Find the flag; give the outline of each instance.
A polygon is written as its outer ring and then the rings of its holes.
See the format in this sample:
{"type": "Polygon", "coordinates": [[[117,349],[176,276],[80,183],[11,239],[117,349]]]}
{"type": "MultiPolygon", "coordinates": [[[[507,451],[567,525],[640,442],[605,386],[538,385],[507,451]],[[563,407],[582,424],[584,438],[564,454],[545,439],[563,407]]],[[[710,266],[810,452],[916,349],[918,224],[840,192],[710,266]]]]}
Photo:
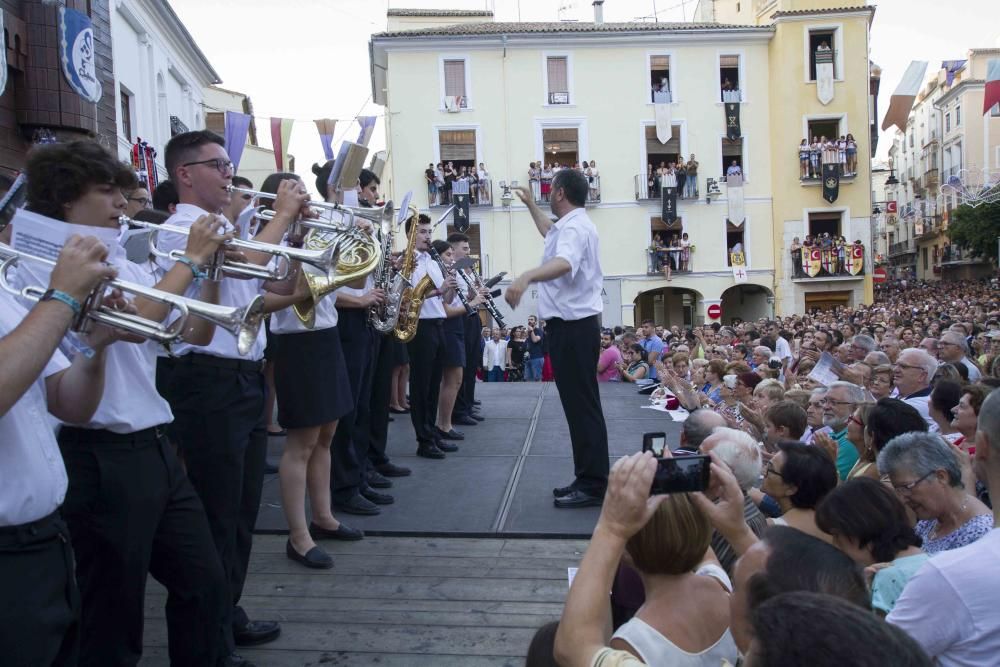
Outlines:
{"type": "Polygon", "coordinates": [[[373,116],[360,116],[356,119],[361,127],[361,131],[357,140],[356,143],[362,146],[367,147],[374,130],[374,128],[377,117],[373,116]]]}
{"type": "Polygon", "coordinates": [[[250,115],[232,111],[225,111],[225,147],[228,155],[234,166],[235,173],[238,169],[242,154],[245,147],[252,118],[250,115]]]}
{"type": "Polygon", "coordinates": [[[745,221],[744,193],[742,176],[731,176],[727,178],[727,195],[728,209],[727,222],[737,227],[741,227],[745,221]]]}
{"type": "Polygon", "coordinates": [[[985,115],[994,106],[1000,103],[1000,58],[991,58],[987,63],[987,70],[985,82],[983,115],[985,115]]]}
{"type": "Polygon", "coordinates": [[[657,140],[662,144],[666,144],[672,137],[672,131],[671,110],[669,104],[654,104],[655,125],[657,140]]]}
{"type": "Polygon", "coordinates": [[[908,67],[896,89],[890,99],[890,104],[880,129],[885,130],[894,125],[902,131],[906,129],[908,117],[913,105],[914,100],[920,89],[928,66],[928,61],[912,61],[908,67]]]}
{"type": "Polygon", "coordinates": [[[676,221],[677,205],[677,187],[666,186],[661,189],[661,204],[662,208],[661,213],[661,220],[667,225],[671,225],[676,221]]]}
{"type": "Polygon", "coordinates": [[[839,195],[839,190],[840,176],[839,169],[840,165],[837,163],[824,163],[822,166],[823,190],[823,198],[831,204],[835,202],[839,195]]]}
{"type": "Polygon", "coordinates": [[[285,156],[287,151],[293,124],[293,119],[287,119],[271,117],[270,121],[271,125],[271,135],[276,167],[277,171],[282,172],[286,171],[285,156]]]}
{"type": "Polygon", "coordinates": [[[63,73],[71,89],[88,102],[97,103],[102,97],[103,92],[101,83],[97,75],[93,25],[88,15],[60,5],[58,17],[59,37],[59,56],[62,66],[63,73]]]}
{"type": "Polygon", "coordinates": [[[317,127],[319,133],[324,154],[326,160],[333,160],[332,140],[336,125],[336,119],[319,119],[314,121],[317,127]]]}
{"type": "Polygon", "coordinates": [[[956,73],[963,68],[967,61],[968,60],[949,60],[943,61],[941,66],[946,72],[946,84],[949,88],[953,84],[956,73]]]}
{"type": "Polygon", "coordinates": [[[731,141],[737,141],[742,137],[740,121],[740,102],[724,103],[724,109],[726,121],[726,128],[727,138],[731,141]]]}

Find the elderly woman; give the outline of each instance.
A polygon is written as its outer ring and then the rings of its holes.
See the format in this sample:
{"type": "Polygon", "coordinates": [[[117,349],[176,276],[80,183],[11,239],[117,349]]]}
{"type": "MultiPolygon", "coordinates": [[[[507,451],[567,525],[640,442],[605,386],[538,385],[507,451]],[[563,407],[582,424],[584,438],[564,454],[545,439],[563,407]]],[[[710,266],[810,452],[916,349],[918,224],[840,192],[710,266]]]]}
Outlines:
{"type": "Polygon", "coordinates": [[[890,396],[894,388],[892,366],[888,364],[876,365],[872,370],[867,387],[872,396],[876,401],[890,396]]]}
{"type": "Polygon", "coordinates": [[[977,384],[963,387],[961,398],[952,411],[952,418],[951,426],[962,436],[954,441],[954,445],[974,454],[974,444],[978,423],[978,416],[981,407],[990,390],[985,385],[977,384]]]}
{"type": "Polygon", "coordinates": [[[938,433],[949,443],[953,444],[963,436],[952,424],[953,417],[952,412],[958,404],[962,394],[961,386],[956,382],[948,380],[939,380],[933,385],[928,404],[929,415],[939,427],[938,433]]]}
{"type": "Polygon", "coordinates": [[[730,631],[729,599],[732,588],[728,575],[717,564],[704,562],[712,532],[710,522],[686,494],[672,494],[663,498],[652,517],[626,544],[626,550],[643,583],[646,599],[633,618],[618,629],[611,641],[611,647],[630,652],[648,665],[668,665],[681,667],[735,663],[739,653],[730,631]],[[677,605],[676,600],[685,600],[685,605],[677,605]]]}
{"type": "Polygon", "coordinates": [[[781,517],[768,521],[775,525],[785,525],[827,541],[831,538],[818,527],[815,521],[815,508],[825,496],[838,485],[838,473],[833,461],[821,448],[798,443],[782,442],[778,444],[779,450],[767,465],[761,490],[777,501],[782,513],[781,517]]]}
{"type": "Polygon", "coordinates": [[[675,374],[680,378],[686,380],[690,380],[690,358],[688,354],[681,352],[676,352],[671,357],[671,363],[675,374]]]}
{"type": "Polygon", "coordinates": [[[878,466],[881,473],[888,476],[893,487],[904,502],[918,516],[916,531],[923,541],[923,550],[931,555],[971,544],[994,528],[992,511],[981,502],[967,492],[962,480],[962,470],[955,449],[936,434],[905,433],[891,440],[878,455],[878,466]]]}
{"type": "Polygon", "coordinates": [[[875,572],[871,584],[872,608],[884,615],[890,612],[907,582],[929,557],[920,547],[922,540],[914,531],[904,506],[894,493],[884,485],[873,479],[860,478],[846,482],[829,494],[816,509],[816,522],[821,529],[832,536],[833,544],[860,565],[867,568],[878,563],[889,564],[875,572]]]}
{"type": "Polygon", "coordinates": [[[784,399],[785,390],[779,381],[772,379],[766,379],[757,384],[753,391],[753,403],[756,411],[762,414],[766,412],[768,408],[780,402],[784,399]]]}

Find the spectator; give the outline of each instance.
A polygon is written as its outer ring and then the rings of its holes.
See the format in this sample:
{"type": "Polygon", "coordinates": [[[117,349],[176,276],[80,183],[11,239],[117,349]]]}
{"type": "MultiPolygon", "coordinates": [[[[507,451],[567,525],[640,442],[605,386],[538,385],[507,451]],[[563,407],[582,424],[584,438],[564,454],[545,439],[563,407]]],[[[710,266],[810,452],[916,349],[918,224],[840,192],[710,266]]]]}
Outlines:
{"type": "Polygon", "coordinates": [[[847,429],[848,420],[857,406],[865,401],[864,391],[858,386],[848,382],[839,381],[831,384],[822,400],[823,408],[823,424],[830,428],[830,433],[814,437],[813,442],[827,449],[835,459],[837,471],[841,479],[846,479],[859,457],[858,451],[848,438],[847,429]]]}
{"type": "Polygon", "coordinates": [[[942,362],[957,363],[962,363],[968,370],[968,380],[972,382],[978,381],[981,377],[981,372],[974,362],[968,358],[969,349],[964,335],[953,331],[949,331],[942,334],[940,341],[939,356],[942,362]]]}
{"type": "Polygon", "coordinates": [[[531,315],[528,317],[527,334],[527,359],[525,363],[525,379],[528,381],[541,381],[542,369],[544,361],[544,328],[538,325],[536,316],[531,315]]]}
{"type": "Polygon", "coordinates": [[[655,322],[650,319],[642,321],[642,333],[643,337],[639,342],[644,351],[644,359],[647,363],[648,377],[653,380],[658,380],[655,369],[653,366],[659,359],[664,350],[664,346],[663,342],[659,337],[655,335],[655,322]]]}
{"type": "Polygon", "coordinates": [[[507,352],[508,342],[501,337],[501,330],[498,328],[494,328],[491,333],[491,339],[486,342],[483,352],[483,365],[487,373],[486,382],[504,382],[504,371],[507,361],[507,352]]]}
{"type": "Polygon", "coordinates": [[[938,427],[938,433],[948,442],[953,444],[963,435],[952,426],[953,411],[958,405],[963,392],[958,382],[942,380],[935,383],[930,396],[928,404],[929,414],[938,427]]]}
{"type": "Polygon", "coordinates": [[[822,449],[801,444],[784,442],[778,445],[778,452],[767,465],[761,490],[776,500],[782,511],[782,517],[773,520],[773,525],[787,525],[829,542],[830,537],[821,531],[815,523],[815,507],[837,484],[837,471],[832,461],[822,449]]]}
{"type": "Polygon", "coordinates": [[[649,364],[644,360],[645,352],[642,346],[638,344],[633,344],[630,348],[626,349],[623,354],[623,361],[618,363],[617,367],[621,377],[622,381],[634,383],[639,380],[646,379],[650,369],[649,364]]]}
{"type": "Polygon", "coordinates": [[[785,392],[780,382],[773,379],[764,380],[757,384],[753,391],[752,397],[754,408],[758,413],[763,414],[772,406],[782,401],[784,397],[785,392]]]}
{"type": "Polygon", "coordinates": [[[893,379],[901,399],[915,408],[926,421],[931,432],[936,432],[937,425],[930,416],[928,407],[929,397],[931,392],[930,381],[937,369],[937,360],[925,351],[916,349],[905,349],[900,354],[897,361],[893,367],[893,379]]]}
{"type": "Polygon", "coordinates": [[[807,416],[805,410],[796,403],[791,401],[780,401],[769,407],[764,413],[765,423],[765,445],[771,451],[775,451],[779,442],[786,441],[800,441],[807,427],[807,416]]]}
{"type": "Polygon", "coordinates": [[[598,381],[605,382],[617,382],[621,380],[621,376],[618,367],[623,361],[622,355],[618,348],[614,344],[612,331],[606,329],[601,331],[601,345],[602,351],[599,357],[597,367],[598,381]]]}
{"type": "Polygon", "coordinates": [[[718,414],[711,410],[702,407],[691,412],[681,426],[680,445],[673,453],[678,456],[700,454],[699,449],[703,443],[713,432],[717,428],[725,427],[725,422],[718,414]]]}
{"type": "Polygon", "coordinates": [[[721,360],[717,358],[709,361],[705,371],[705,383],[700,390],[706,397],[710,403],[718,403],[721,399],[721,395],[723,383],[723,377],[725,374],[725,363],[721,360]]]}
{"type": "Polygon", "coordinates": [[[869,392],[876,401],[891,396],[895,388],[893,382],[893,370],[891,365],[883,364],[873,367],[867,388],[869,392]]]}

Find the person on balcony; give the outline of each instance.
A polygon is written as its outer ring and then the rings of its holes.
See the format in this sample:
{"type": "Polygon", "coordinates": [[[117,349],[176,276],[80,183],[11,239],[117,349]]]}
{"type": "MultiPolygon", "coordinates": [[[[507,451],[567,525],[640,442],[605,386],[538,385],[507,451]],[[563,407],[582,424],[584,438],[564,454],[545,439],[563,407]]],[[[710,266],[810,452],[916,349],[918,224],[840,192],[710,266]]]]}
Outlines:
{"type": "Polygon", "coordinates": [[[727,169],[726,174],[727,178],[731,176],[738,176],[742,177],[743,173],[741,167],[736,159],[733,159],[730,165],[727,169]]]}
{"type": "Polygon", "coordinates": [[[656,186],[657,181],[657,177],[654,171],[652,164],[648,164],[647,167],[646,179],[647,193],[647,198],[651,199],[655,199],[657,195],[658,189],[656,186]]]}
{"type": "Polygon", "coordinates": [[[794,237],[791,246],[791,254],[795,279],[804,277],[802,262],[803,247],[798,237],[794,237]]]}
{"type": "Polygon", "coordinates": [[[690,158],[686,165],[687,177],[685,184],[685,196],[688,198],[695,198],[698,196],[697,187],[697,179],[698,167],[699,165],[694,154],[691,154],[690,158]]]}
{"type": "Polygon", "coordinates": [[[847,144],[846,148],[847,170],[847,174],[853,176],[857,174],[857,143],[852,134],[848,133],[846,139],[847,144]]]}
{"type": "Polygon", "coordinates": [[[433,163],[430,163],[428,168],[425,172],[425,179],[427,183],[428,193],[428,206],[433,206],[437,205],[438,191],[434,167],[433,163]]]}
{"type": "Polygon", "coordinates": [[[491,190],[490,175],[483,163],[479,163],[479,168],[477,174],[479,196],[477,201],[481,205],[491,205],[491,190]]]}
{"type": "Polygon", "coordinates": [[[810,148],[807,139],[803,139],[798,147],[798,152],[800,167],[800,180],[804,180],[809,178],[810,157],[810,148]]]}
{"type": "Polygon", "coordinates": [[[680,271],[686,273],[690,271],[689,265],[692,246],[688,233],[683,232],[679,244],[681,249],[680,256],[680,271]]]}
{"type": "Polygon", "coordinates": [[[551,183],[555,172],[547,162],[542,169],[540,177],[541,197],[543,201],[548,202],[551,189],[551,183]]]}
{"type": "Polygon", "coordinates": [[[533,199],[537,202],[541,199],[540,182],[540,178],[541,172],[540,167],[540,163],[532,162],[529,165],[528,176],[529,174],[529,184],[533,199]]]}
{"type": "Polygon", "coordinates": [[[838,159],[840,166],[840,175],[843,176],[847,175],[848,171],[847,166],[847,141],[846,136],[841,135],[840,139],[836,142],[838,154],[838,159]]]}
{"type": "Polygon", "coordinates": [[[600,177],[598,169],[596,166],[596,161],[590,160],[589,167],[588,177],[590,181],[590,189],[591,199],[595,201],[600,201],[601,197],[600,188],[600,177]]]}
{"type": "Polygon", "coordinates": [[[820,140],[815,135],[810,146],[810,160],[811,178],[819,178],[821,174],[821,162],[823,149],[823,145],[820,140]]]}
{"type": "Polygon", "coordinates": [[[687,179],[686,163],[681,155],[675,171],[675,176],[677,180],[677,189],[679,197],[683,199],[685,186],[687,179]]]}

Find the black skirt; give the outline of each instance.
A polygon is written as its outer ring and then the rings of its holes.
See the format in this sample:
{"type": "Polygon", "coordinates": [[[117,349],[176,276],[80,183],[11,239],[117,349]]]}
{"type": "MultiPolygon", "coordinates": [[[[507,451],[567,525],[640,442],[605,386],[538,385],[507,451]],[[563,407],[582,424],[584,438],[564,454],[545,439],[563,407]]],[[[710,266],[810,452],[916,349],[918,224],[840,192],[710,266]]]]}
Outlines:
{"type": "Polygon", "coordinates": [[[341,418],[352,410],[353,399],[337,327],[320,330],[289,334],[274,334],[273,341],[274,382],[278,407],[278,421],[283,428],[290,429],[320,426],[341,418]]]}
{"type": "Polygon", "coordinates": [[[466,353],[464,337],[464,317],[446,318],[443,329],[445,344],[445,353],[442,362],[443,367],[464,367],[466,364],[466,353]]]}
{"type": "Polygon", "coordinates": [[[392,360],[392,367],[404,366],[410,363],[408,351],[406,343],[402,342],[390,333],[390,338],[389,347],[392,360]]]}

